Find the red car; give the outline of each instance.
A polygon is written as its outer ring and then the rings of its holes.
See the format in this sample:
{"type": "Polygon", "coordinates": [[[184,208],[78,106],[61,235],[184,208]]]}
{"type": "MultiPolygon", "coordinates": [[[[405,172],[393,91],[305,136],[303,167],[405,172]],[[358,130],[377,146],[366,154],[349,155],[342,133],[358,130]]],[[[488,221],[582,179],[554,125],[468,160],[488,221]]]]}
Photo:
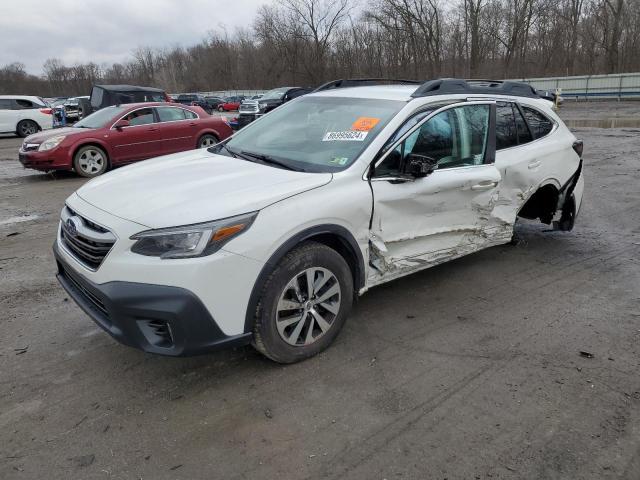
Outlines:
{"type": "Polygon", "coordinates": [[[58,170],[74,170],[83,177],[94,177],[103,173],[109,168],[167,154],[211,146],[229,137],[233,132],[226,120],[218,116],[210,116],[201,107],[178,105],[174,103],[137,103],[107,107],[88,116],[71,127],[45,131],[27,137],[20,148],[19,160],[25,167],[43,171],[58,170]]]}
{"type": "Polygon", "coordinates": [[[224,99],[224,103],[219,104],[217,108],[220,112],[227,111],[236,111],[238,110],[243,99],[243,97],[236,96],[234,97],[228,97],[224,99]]]}

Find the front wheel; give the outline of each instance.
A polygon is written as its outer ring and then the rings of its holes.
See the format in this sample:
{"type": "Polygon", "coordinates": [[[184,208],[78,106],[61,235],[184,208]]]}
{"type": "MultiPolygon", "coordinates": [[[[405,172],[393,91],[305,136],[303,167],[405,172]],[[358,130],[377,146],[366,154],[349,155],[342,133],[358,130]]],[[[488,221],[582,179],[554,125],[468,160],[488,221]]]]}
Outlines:
{"type": "Polygon", "coordinates": [[[218,143],[220,141],[212,134],[203,134],[198,141],[197,148],[208,148],[218,143]]]}
{"type": "Polygon", "coordinates": [[[315,355],[327,348],[337,336],[350,312],[353,301],[354,289],[351,271],[346,261],[339,253],[327,246],[314,242],[309,242],[294,249],[285,256],[275,268],[264,285],[255,315],[253,346],[269,358],[280,363],[293,363],[315,355]]]}
{"type": "Polygon", "coordinates": [[[224,108],[225,107],[219,106],[218,109],[219,112],[223,112],[225,111],[224,108]]]}
{"type": "Polygon", "coordinates": [[[107,154],[100,148],[92,145],[88,145],[80,148],[74,156],[73,165],[77,174],[83,177],[91,178],[100,175],[106,171],[108,164],[107,154]]]}

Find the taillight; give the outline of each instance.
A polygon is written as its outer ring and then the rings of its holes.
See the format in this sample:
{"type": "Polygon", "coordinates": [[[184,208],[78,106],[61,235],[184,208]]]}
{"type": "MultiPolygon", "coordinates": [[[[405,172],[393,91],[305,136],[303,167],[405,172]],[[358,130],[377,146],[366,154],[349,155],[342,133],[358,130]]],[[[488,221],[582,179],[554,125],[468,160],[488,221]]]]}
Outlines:
{"type": "Polygon", "coordinates": [[[51,115],[52,113],[52,109],[50,108],[44,108],[40,109],[40,111],[41,113],[51,115]]]}
{"type": "Polygon", "coordinates": [[[572,146],[573,150],[577,153],[580,158],[582,158],[583,150],[583,142],[582,140],[578,140],[574,142],[572,146]]]}

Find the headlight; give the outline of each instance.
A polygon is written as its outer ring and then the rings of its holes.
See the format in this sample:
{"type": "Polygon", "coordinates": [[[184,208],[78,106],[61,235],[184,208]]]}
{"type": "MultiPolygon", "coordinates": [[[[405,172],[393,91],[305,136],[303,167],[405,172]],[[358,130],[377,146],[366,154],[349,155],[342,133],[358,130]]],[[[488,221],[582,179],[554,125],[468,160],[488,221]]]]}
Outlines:
{"type": "Polygon", "coordinates": [[[213,253],[218,250],[228,241],[246,231],[251,225],[259,212],[250,213],[206,223],[144,231],[134,235],[130,238],[137,241],[131,248],[132,252],[142,255],[159,257],[165,259],[185,258],[205,256],[213,253]]]}
{"type": "Polygon", "coordinates": [[[38,151],[45,151],[50,150],[58,146],[66,137],[65,135],[60,135],[48,139],[43,142],[38,149],[38,151]]]}
{"type": "Polygon", "coordinates": [[[258,104],[259,110],[265,110],[267,106],[267,104],[265,103],[260,103],[258,104]]]}

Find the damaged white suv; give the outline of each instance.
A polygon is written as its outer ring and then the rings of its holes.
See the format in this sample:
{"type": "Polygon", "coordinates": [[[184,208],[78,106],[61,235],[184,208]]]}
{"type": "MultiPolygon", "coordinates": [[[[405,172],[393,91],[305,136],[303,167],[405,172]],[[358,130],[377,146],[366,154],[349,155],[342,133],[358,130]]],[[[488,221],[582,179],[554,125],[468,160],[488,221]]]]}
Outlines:
{"type": "Polygon", "coordinates": [[[221,347],[251,343],[261,352],[277,362],[295,362],[320,352],[334,340],[349,315],[354,298],[376,285],[491,246],[510,242],[517,217],[539,220],[561,230],[571,230],[580,207],[583,190],[581,145],[549,106],[529,85],[510,82],[474,82],[443,78],[418,85],[385,85],[335,88],[301,97],[271,112],[215,147],[167,156],[116,170],[86,184],[66,200],[55,246],[59,280],[75,301],[104,329],[121,342],[154,353],[179,356],[200,353],[221,347]]]}

